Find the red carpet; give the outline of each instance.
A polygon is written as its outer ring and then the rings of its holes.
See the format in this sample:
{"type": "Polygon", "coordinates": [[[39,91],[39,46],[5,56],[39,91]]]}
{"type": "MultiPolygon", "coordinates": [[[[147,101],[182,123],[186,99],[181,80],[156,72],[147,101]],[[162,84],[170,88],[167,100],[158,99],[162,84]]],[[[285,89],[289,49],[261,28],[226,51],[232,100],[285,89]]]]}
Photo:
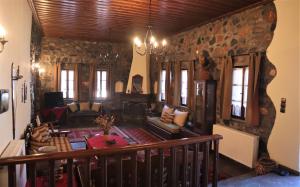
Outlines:
{"type": "MultiPolygon", "coordinates": [[[[68,130],[71,132],[68,135],[70,142],[74,142],[83,141],[85,140],[84,137],[92,137],[99,134],[103,134],[103,131],[99,128],[84,128],[80,129],[62,129],[64,130],[68,130]]],[[[118,135],[122,137],[124,137],[124,135],[120,130],[118,127],[112,127],[110,131],[110,134],[114,134],[118,135]]]]}
{"type": "Polygon", "coordinates": [[[122,131],[130,137],[136,142],[139,144],[143,144],[155,142],[162,141],[159,138],[149,133],[143,129],[141,128],[123,128],[122,131]]]}

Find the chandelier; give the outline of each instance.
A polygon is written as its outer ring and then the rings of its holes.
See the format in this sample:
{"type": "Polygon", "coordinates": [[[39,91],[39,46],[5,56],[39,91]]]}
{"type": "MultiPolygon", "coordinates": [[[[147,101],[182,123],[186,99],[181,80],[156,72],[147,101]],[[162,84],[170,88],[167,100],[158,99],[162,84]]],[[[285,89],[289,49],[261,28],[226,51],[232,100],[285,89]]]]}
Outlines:
{"type": "Polygon", "coordinates": [[[151,31],[152,27],[150,24],[151,18],[151,0],[149,0],[149,24],[147,27],[147,31],[144,39],[143,42],[141,41],[139,37],[135,37],[133,41],[135,50],[137,53],[143,56],[147,54],[156,54],[163,53],[163,52],[166,48],[167,44],[167,40],[165,39],[164,38],[161,42],[157,41],[153,34],[152,29],[151,31]]]}
{"type": "Polygon", "coordinates": [[[109,63],[116,62],[118,60],[119,56],[118,52],[114,49],[113,45],[110,43],[111,41],[111,29],[110,27],[108,33],[109,37],[109,43],[105,44],[104,43],[101,47],[100,45],[99,52],[99,57],[101,61],[105,63],[109,63]]]}

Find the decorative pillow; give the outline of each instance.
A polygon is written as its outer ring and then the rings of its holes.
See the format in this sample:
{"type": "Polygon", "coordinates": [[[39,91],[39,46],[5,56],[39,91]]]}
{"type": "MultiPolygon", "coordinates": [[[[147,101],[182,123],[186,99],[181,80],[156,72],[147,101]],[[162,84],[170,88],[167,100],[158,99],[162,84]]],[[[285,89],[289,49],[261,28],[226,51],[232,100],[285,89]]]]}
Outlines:
{"type": "Polygon", "coordinates": [[[172,123],[174,119],[174,114],[171,114],[167,112],[164,112],[164,113],[160,119],[162,122],[167,123],[172,123]]]}
{"type": "Polygon", "coordinates": [[[71,112],[76,112],[78,109],[78,107],[76,103],[74,102],[72,103],[71,103],[67,105],[69,108],[71,112]]]}
{"type": "Polygon", "coordinates": [[[100,108],[102,104],[100,103],[95,103],[95,101],[92,105],[92,106],[91,110],[97,112],[99,112],[100,108]]]}
{"type": "Polygon", "coordinates": [[[31,136],[31,140],[35,142],[48,142],[50,137],[48,124],[44,124],[40,126],[33,129],[31,136]]]}
{"type": "Polygon", "coordinates": [[[174,111],[174,109],[169,107],[166,105],[164,105],[161,115],[162,118],[165,112],[166,114],[166,112],[170,114],[172,114],[174,111]]]}
{"type": "Polygon", "coordinates": [[[90,103],[88,102],[80,102],[80,111],[89,111],[90,109],[90,103]]]}
{"type": "Polygon", "coordinates": [[[174,113],[175,117],[174,118],[174,123],[179,126],[182,127],[183,127],[185,123],[188,116],[188,112],[186,112],[180,111],[176,109],[174,113]]]}

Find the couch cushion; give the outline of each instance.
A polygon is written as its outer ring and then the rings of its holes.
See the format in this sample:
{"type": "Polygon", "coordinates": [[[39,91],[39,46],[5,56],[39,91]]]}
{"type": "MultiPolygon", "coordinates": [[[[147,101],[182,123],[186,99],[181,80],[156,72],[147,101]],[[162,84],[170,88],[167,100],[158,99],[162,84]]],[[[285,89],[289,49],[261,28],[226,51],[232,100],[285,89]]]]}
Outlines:
{"type": "Polygon", "coordinates": [[[182,127],[183,127],[186,121],[188,114],[188,112],[186,112],[180,111],[176,109],[174,112],[175,116],[174,119],[174,123],[179,126],[182,127]]]}
{"type": "Polygon", "coordinates": [[[174,114],[170,114],[169,112],[164,112],[161,118],[160,119],[162,122],[167,123],[173,123],[174,118],[174,114]]]}
{"type": "Polygon", "coordinates": [[[69,114],[69,118],[76,117],[95,117],[95,118],[100,115],[99,114],[98,112],[91,111],[91,110],[89,111],[80,111],[72,113],[69,114]]]}
{"type": "Polygon", "coordinates": [[[162,118],[164,114],[164,113],[169,112],[167,113],[172,114],[174,112],[174,108],[170,108],[169,106],[165,105],[164,105],[161,115],[162,118]]]}
{"type": "Polygon", "coordinates": [[[71,103],[67,105],[71,112],[76,112],[78,109],[78,107],[76,103],[74,102],[72,103],[71,103]]]}
{"type": "Polygon", "coordinates": [[[99,112],[101,105],[101,103],[96,103],[95,101],[92,105],[91,110],[95,112],[99,112]]]}
{"type": "Polygon", "coordinates": [[[181,127],[178,126],[174,124],[170,123],[165,123],[159,120],[161,119],[158,117],[149,117],[148,115],[147,120],[153,124],[158,126],[172,133],[179,133],[181,127]]]}
{"type": "Polygon", "coordinates": [[[80,111],[89,111],[90,109],[90,103],[88,102],[80,102],[80,111]]]}
{"type": "Polygon", "coordinates": [[[40,126],[33,129],[31,136],[31,140],[37,142],[47,142],[49,140],[49,136],[50,137],[48,124],[44,124],[40,126]]]}

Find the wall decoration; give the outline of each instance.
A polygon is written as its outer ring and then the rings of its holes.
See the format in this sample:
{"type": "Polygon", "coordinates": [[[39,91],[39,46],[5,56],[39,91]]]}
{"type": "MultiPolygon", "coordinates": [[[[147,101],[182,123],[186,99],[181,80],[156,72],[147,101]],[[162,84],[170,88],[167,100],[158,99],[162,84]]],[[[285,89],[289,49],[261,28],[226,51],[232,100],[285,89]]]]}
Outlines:
{"type": "Polygon", "coordinates": [[[22,83],[21,94],[22,92],[21,97],[21,101],[22,103],[26,103],[27,99],[27,85],[25,80],[23,84],[22,83]]]}
{"type": "Polygon", "coordinates": [[[14,63],[12,63],[11,66],[11,90],[12,94],[11,98],[12,106],[12,127],[13,135],[13,139],[15,139],[15,112],[16,110],[15,107],[16,109],[15,98],[16,100],[15,95],[16,90],[15,92],[16,81],[17,81],[23,78],[23,77],[20,73],[20,69],[19,65],[16,69],[14,66],[14,63]]]}
{"type": "Polygon", "coordinates": [[[137,74],[138,75],[134,75],[132,78],[132,93],[142,93],[142,88],[143,78],[142,76],[137,74]]]}
{"type": "Polygon", "coordinates": [[[8,111],[9,105],[9,90],[7,89],[1,89],[0,92],[0,114],[5,112],[8,111]]]}

